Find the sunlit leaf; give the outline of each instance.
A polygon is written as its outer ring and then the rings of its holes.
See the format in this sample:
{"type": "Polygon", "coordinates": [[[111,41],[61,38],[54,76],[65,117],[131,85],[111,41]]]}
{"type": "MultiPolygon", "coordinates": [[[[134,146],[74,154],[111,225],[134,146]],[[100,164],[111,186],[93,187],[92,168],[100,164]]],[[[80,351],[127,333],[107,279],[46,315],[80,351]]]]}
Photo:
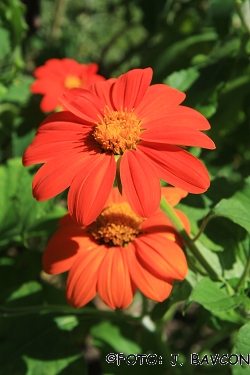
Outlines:
{"type": "Polygon", "coordinates": [[[19,288],[12,293],[7,300],[7,302],[10,301],[12,301],[26,296],[31,294],[36,293],[42,290],[42,285],[35,281],[31,281],[31,282],[21,285],[20,288],[19,288]]]}
{"type": "Polygon", "coordinates": [[[105,343],[112,347],[117,353],[122,352],[127,355],[131,353],[140,353],[141,351],[140,347],[134,342],[130,339],[124,336],[117,326],[109,322],[102,322],[92,327],[91,332],[95,342],[97,340],[105,343]]]}
{"type": "Polygon", "coordinates": [[[196,68],[192,67],[190,67],[190,68],[176,72],[173,73],[169,76],[163,81],[164,83],[184,92],[189,89],[189,88],[196,80],[199,76],[199,72],[196,68]]]}
{"type": "Polygon", "coordinates": [[[231,220],[235,223],[241,226],[249,232],[250,232],[250,176],[245,181],[243,188],[235,193],[231,198],[227,199],[222,199],[211,211],[208,217],[210,219],[215,217],[222,216],[227,218],[231,220]]]}
{"type": "Polygon", "coordinates": [[[21,159],[16,158],[8,161],[7,165],[0,167],[0,242],[7,238],[12,238],[21,239],[25,235],[30,232],[34,233],[38,224],[40,225],[48,219],[49,221],[54,220],[54,222],[62,216],[65,211],[62,207],[55,205],[54,200],[43,202],[38,202],[32,197],[31,186],[33,177],[30,173],[30,168],[26,169],[21,165],[21,159]]]}
{"type": "MultiPolygon", "coordinates": [[[[249,347],[250,327],[250,323],[247,323],[240,328],[236,338],[236,341],[232,351],[232,353],[235,353],[239,355],[241,354],[247,361],[249,361],[248,356],[249,358],[249,347]]],[[[250,366],[243,362],[242,360],[242,365],[238,364],[238,362],[236,366],[233,366],[232,371],[233,375],[249,375],[250,373],[250,366]]]]}
{"type": "MultiPolygon", "coordinates": [[[[31,358],[27,356],[23,356],[23,358],[27,366],[27,371],[26,375],[32,375],[36,374],[43,375],[59,375],[63,369],[67,368],[71,363],[76,361],[80,357],[78,354],[77,356],[73,356],[68,358],[64,358],[53,361],[39,360],[31,358]]],[[[87,373],[83,368],[82,371],[77,372],[77,374],[87,374],[87,373]]]]}

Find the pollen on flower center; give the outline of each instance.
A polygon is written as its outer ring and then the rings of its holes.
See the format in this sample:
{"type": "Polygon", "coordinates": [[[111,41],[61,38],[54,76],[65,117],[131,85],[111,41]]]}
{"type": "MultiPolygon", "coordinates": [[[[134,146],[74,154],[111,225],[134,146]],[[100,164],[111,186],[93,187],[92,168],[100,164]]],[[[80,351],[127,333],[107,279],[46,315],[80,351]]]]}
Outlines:
{"type": "Polygon", "coordinates": [[[98,116],[100,121],[96,123],[95,129],[93,135],[96,141],[102,146],[103,150],[111,150],[114,154],[119,155],[123,154],[127,150],[136,149],[136,145],[140,138],[141,129],[140,128],[140,122],[135,114],[133,110],[129,111],[126,110],[112,111],[107,106],[103,116],[98,116]]]}
{"type": "Polygon", "coordinates": [[[112,246],[124,246],[135,239],[137,235],[141,233],[141,224],[144,220],[140,218],[133,212],[128,203],[124,202],[119,204],[111,204],[105,208],[103,210],[94,223],[90,224],[89,231],[94,238],[102,243],[112,246]]]}
{"type": "Polygon", "coordinates": [[[65,80],[64,83],[64,85],[66,89],[77,88],[82,86],[82,83],[80,79],[76,76],[74,76],[68,75],[65,80]]]}

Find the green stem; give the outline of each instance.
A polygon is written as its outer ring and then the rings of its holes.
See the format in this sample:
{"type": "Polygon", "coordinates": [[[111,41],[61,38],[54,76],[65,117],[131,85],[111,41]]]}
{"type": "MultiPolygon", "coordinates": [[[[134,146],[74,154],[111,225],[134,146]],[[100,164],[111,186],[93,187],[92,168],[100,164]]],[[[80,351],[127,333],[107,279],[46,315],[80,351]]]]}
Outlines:
{"type": "Polygon", "coordinates": [[[51,37],[52,41],[57,39],[59,35],[60,31],[61,24],[64,13],[65,6],[66,0],[56,0],[55,6],[54,19],[53,26],[52,24],[51,37]]]}
{"type": "Polygon", "coordinates": [[[195,237],[192,238],[193,243],[194,242],[198,239],[205,229],[206,226],[212,217],[208,214],[203,220],[202,222],[199,230],[195,237]]]}
{"type": "Polygon", "coordinates": [[[163,320],[165,324],[171,320],[172,320],[177,310],[182,302],[183,301],[179,302],[179,301],[170,306],[164,315],[162,320],[163,320]]]}
{"type": "Polygon", "coordinates": [[[142,297],[142,313],[141,315],[142,317],[148,314],[148,298],[146,297],[142,294],[141,293],[142,297]]]}
{"type": "Polygon", "coordinates": [[[237,293],[239,291],[240,287],[243,283],[246,277],[248,276],[250,268],[250,256],[248,256],[247,263],[243,273],[238,282],[235,289],[237,293]]]}
{"type": "Polygon", "coordinates": [[[163,196],[161,202],[161,208],[166,215],[179,233],[188,248],[193,255],[199,262],[206,271],[210,278],[222,281],[226,285],[228,290],[230,294],[234,294],[234,290],[232,288],[221,275],[218,274],[207,261],[201,253],[200,251],[188,234],[179,218],[174,211],[174,210],[169,204],[163,196]]]}
{"type": "Polygon", "coordinates": [[[16,308],[11,308],[0,305],[0,316],[5,317],[13,317],[34,314],[56,313],[63,314],[88,316],[92,318],[108,318],[120,320],[125,321],[134,321],[138,322],[142,318],[124,314],[120,314],[119,311],[115,312],[111,311],[102,311],[92,308],[85,307],[80,309],[75,309],[69,306],[56,305],[40,306],[35,306],[16,308]]]}
{"type": "MultiPolygon", "coordinates": [[[[164,326],[164,322],[160,320],[156,323],[155,337],[158,348],[158,350],[162,357],[162,360],[163,370],[167,370],[168,368],[167,364],[171,361],[171,355],[169,347],[167,343],[164,339],[163,336],[164,326]]],[[[164,374],[166,373],[164,372],[163,372],[164,374]]]]}
{"type": "Polygon", "coordinates": [[[235,7],[240,18],[248,34],[250,34],[250,7],[249,0],[242,1],[240,0],[234,0],[235,7]]]}
{"type": "Polygon", "coordinates": [[[221,331],[216,332],[210,337],[209,337],[201,347],[199,350],[199,353],[203,353],[203,352],[208,350],[212,348],[223,340],[229,337],[230,333],[229,335],[228,327],[225,328],[220,330],[221,331]]]}

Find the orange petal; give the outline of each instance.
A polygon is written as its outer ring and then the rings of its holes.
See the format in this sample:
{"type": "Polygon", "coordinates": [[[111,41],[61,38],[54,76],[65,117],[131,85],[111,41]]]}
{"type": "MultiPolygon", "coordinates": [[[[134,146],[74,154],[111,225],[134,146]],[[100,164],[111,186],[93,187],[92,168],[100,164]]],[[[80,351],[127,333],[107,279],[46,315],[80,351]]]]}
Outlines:
{"type": "Polygon", "coordinates": [[[145,268],[143,266],[140,262],[135,255],[135,251],[131,242],[126,248],[126,252],[125,253],[129,269],[130,275],[134,283],[138,288],[146,297],[151,299],[157,302],[161,302],[166,299],[169,295],[172,289],[173,280],[169,279],[168,281],[164,281],[156,277],[152,274],[145,268]]]}
{"type": "Polygon", "coordinates": [[[200,161],[199,159],[177,146],[159,144],[148,142],[140,142],[137,146],[137,152],[141,151],[145,155],[153,162],[153,165],[159,177],[170,184],[191,193],[198,194],[205,192],[210,185],[210,180],[209,175],[204,165],[200,161]]]}
{"type": "Polygon", "coordinates": [[[141,139],[147,141],[156,143],[160,143],[164,144],[164,143],[176,145],[200,147],[210,149],[215,149],[215,144],[207,135],[203,133],[198,130],[187,127],[181,126],[176,127],[175,125],[170,125],[166,122],[162,122],[164,123],[141,132],[141,139]]]}
{"type": "Polygon", "coordinates": [[[168,113],[168,109],[181,103],[186,97],[185,93],[179,91],[169,86],[162,84],[155,84],[150,86],[138,107],[135,110],[135,112],[142,121],[142,129],[143,127],[143,122],[148,123],[146,122],[164,117],[164,115],[168,113]]]}
{"type": "Polygon", "coordinates": [[[72,113],[68,111],[63,111],[61,112],[54,113],[45,118],[37,130],[37,134],[50,131],[53,132],[58,133],[66,131],[75,134],[90,132],[92,128],[92,123],[89,123],[76,116],[72,113]]]}
{"type": "Polygon", "coordinates": [[[128,111],[132,109],[137,107],[143,98],[149,86],[152,79],[152,73],[153,73],[151,68],[147,68],[145,69],[134,69],[120,76],[117,80],[113,87],[112,93],[112,97],[115,108],[118,110],[127,108],[128,111]]]}
{"type": "Polygon", "coordinates": [[[188,268],[186,258],[181,248],[174,242],[163,236],[155,234],[147,234],[143,235],[140,235],[133,243],[135,247],[137,257],[142,265],[151,273],[155,276],[162,279],[177,279],[181,280],[185,278],[188,268]]]}
{"type": "Polygon", "coordinates": [[[107,206],[113,203],[119,204],[120,203],[127,202],[127,201],[126,197],[124,193],[121,195],[117,187],[113,187],[109,196],[105,204],[105,206],[107,206]]]}
{"type": "Polygon", "coordinates": [[[98,82],[94,84],[89,88],[94,94],[98,96],[98,97],[101,101],[102,102],[104,107],[107,106],[111,109],[113,109],[113,107],[111,95],[111,91],[113,86],[116,81],[116,79],[110,79],[104,82],[98,82]]]}
{"type": "Polygon", "coordinates": [[[37,200],[42,201],[49,199],[55,196],[65,190],[71,183],[77,172],[81,170],[83,164],[86,159],[90,160],[90,156],[88,152],[84,153],[79,150],[78,151],[72,150],[68,150],[60,155],[53,158],[40,168],[36,174],[33,180],[33,195],[37,200]]]}
{"type": "MultiPolygon", "coordinates": [[[[184,243],[181,237],[171,222],[168,218],[163,212],[159,210],[156,214],[153,215],[148,218],[141,224],[141,228],[143,233],[154,234],[152,233],[159,234],[177,243],[180,247],[184,245],[184,243]]],[[[181,211],[174,209],[175,213],[176,213],[183,224],[186,231],[190,234],[190,224],[188,219],[185,214],[181,211]]]]}
{"type": "Polygon", "coordinates": [[[173,207],[179,203],[181,199],[186,197],[188,193],[185,191],[179,188],[173,187],[162,187],[161,190],[163,196],[172,207],[173,207]]]}
{"type": "Polygon", "coordinates": [[[176,232],[172,224],[165,214],[159,209],[156,213],[152,215],[142,222],[141,227],[143,233],[164,233],[169,232],[171,233],[176,232]]]}
{"type": "Polygon", "coordinates": [[[74,88],[65,92],[59,99],[65,108],[74,114],[82,119],[93,123],[93,124],[99,120],[98,115],[103,116],[102,108],[103,110],[103,105],[99,98],[93,93],[91,91],[79,88],[74,88]]]}
{"type": "Polygon", "coordinates": [[[44,65],[39,67],[34,71],[34,75],[36,78],[40,78],[44,77],[51,78],[53,81],[55,78],[59,79],[63,79],[61,78],[65,76],[65,71],[60,59],[53,58],[46,61],[44,65]]]}
{"type": "Polygon", "coordinates": [[[101,211],[104,206],[111,191],[115,177],[116,167],[114,156],[111,154],[97,154],[89,161],[82,164],[82,168],[76,176],[71,184],[68,196],[68,205],[69,211],[73,218],[80,224],[87,225],[94,221],[101,211]]]}
{"type": "Polygon", "coordinates": [[[176,127],[178,132],[178,126],[183,126],[198,130],[206,130],[210,129],[210,125],[206,118],[202,114],[195,110],[191,108],[183,106],[172,105],[168,107],[165,111],[158,111],[158,117],[156,113],[154,116],[149,116],[149,118],[152,117],[152,120],[145,121],[145,127],[148,129],[152,128],[161,124],[167,124],[176,127]]]}
{"type": "Polygon", "coordinates": [[[147,217],[153,214],[159,206],[161,193],[159,179],[152,165],[147,158],[145,158],[143,154],[133,150],[125,152],[121,159],[120,170],[120,175],[123,188],[131,207],[138,216],[143,217],[147,217]]]}
{"type": "Polygon", "coordinates": [[[86,251],[78,256],[70,270],[67,281],[66,288],[66,293],[68,302],[74,307],[78,308],[83,306],[93,299],[96,294],[96,288],[98,271],[101,263],[108,249],[104,246],[99,246],[91,251],[86,251]]]}
{"type": "Polygon", "coordinates": [[[100,266],[98,274],[97,290],[99,294],[102,299],[109,307],[113,309],[118,308],[122,309],[127,307],[131,304],[133,297],[134,293],[129,273],[125,255],[126,249],[121,248],[117,247],[113,247],[108,249],[107,253],[100,266]]]}
{"type": "Polygon", "coordinates": [[[64,90],[62,84],[61,85],[60,81],[52,81],[51,83],[51,79],[47,78],[43,79],[39,79],[34,82],[30,87],[30,91],[34,94],[44,94],[49,93],[52,95],[54,95],[53,102],[59,103],[59,97],[62,93],[64,90]],[[48,90],[48,87],[50,87],[50,90],[48,90]]]}
{"type": "Polygon", "coordinates": [[[47,93],[45,94],[40,103],[40,107],[41,111],[46,112],[44,113],[53,111],[60,105],[59,98],[60,95],[57,91],[56,93],[52,91],[53,92],[47,93]]]}
{"type": "Polygon", "coordinates": [[[86,228],[83,226],[81,226],[76,223],[72,218],[68,212],[67,214],[66,214],[59,220],[57,224],[59,227],[66,226],[75,226],[73,227],[77,226],[79,228],[86,228]]]}
{"type": "Polygon", "coordinates": [[[82,146],[82,142],[83,134],[74,134],[71,132],[64,132],[58,133],[52,132],[48,133],[41,133],[37,135],[31,145],[27,149],[24,154],[23,159],[23,165],[27,166],[35,164],[45,163],[53,158],[58,156],[62,157],[65,151],[73,150],[82,146]]]}
{"type": "Polygon", "coordinates": [[[75,224],[70,226],[65,226],[57,230],[57,232],[53,235],[48,244],[43,255],[42,261],[44,272],[51,274],[59,274],[69,270],[79,255],[84,250],[92,248],[97,246],[96,243],[91,240],[88,234],[84,229],[79,226],[75,224]]]}

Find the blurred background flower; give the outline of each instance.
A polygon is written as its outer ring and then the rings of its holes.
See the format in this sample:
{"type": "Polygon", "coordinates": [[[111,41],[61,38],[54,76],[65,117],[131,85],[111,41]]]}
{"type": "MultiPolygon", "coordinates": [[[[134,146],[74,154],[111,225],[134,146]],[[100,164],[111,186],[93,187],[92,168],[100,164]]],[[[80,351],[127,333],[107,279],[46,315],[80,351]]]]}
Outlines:
{"type": "Polygon", "coordinates": [[[63,108],[58,98],[67,90],[74,88],[87,88],[94,83],[105,79],[105,78],[97,74],[98,65],[94,63],[88,64],[80,64],[76,61],[68,58],[62,59],[50,59],[46,61],[45,65],[39,67],[34,71],[34,75],[37,79],[31,86],[31,92],[34,94],[42,94],[43,96],[40,105],[41,110],[44,112],[49,112],[60,108],[63,109],[63,108]]]}

